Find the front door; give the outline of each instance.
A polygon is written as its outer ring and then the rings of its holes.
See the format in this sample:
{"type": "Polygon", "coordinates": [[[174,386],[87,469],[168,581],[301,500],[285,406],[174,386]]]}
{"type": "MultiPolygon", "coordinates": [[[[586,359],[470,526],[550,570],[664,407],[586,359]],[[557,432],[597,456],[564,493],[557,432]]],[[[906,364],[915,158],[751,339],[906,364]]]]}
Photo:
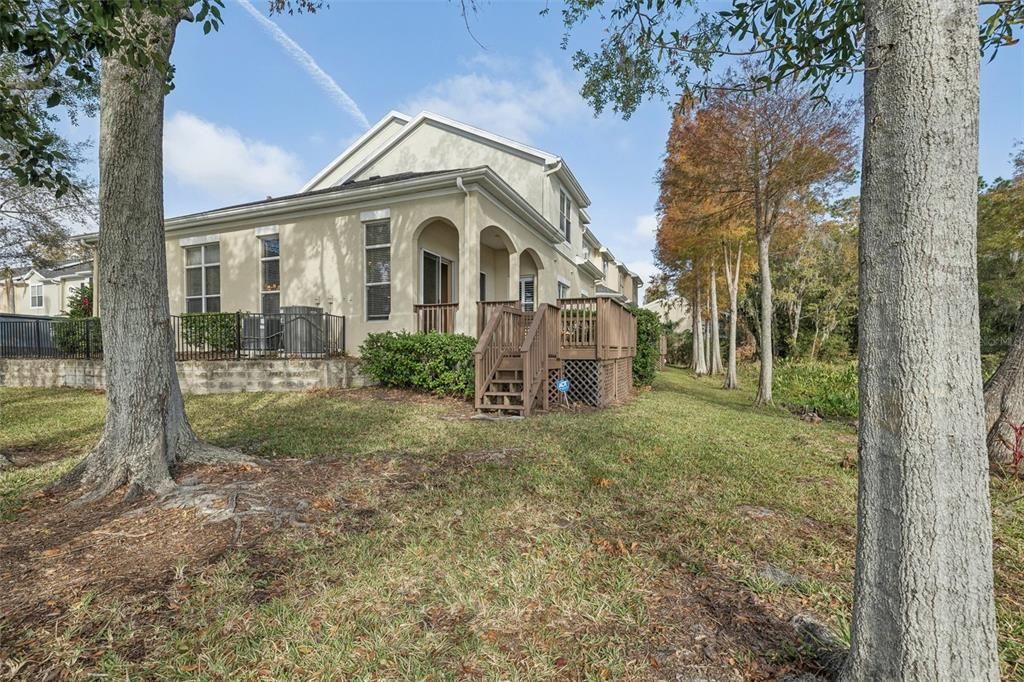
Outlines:
{"type": "Polygon", "coordinates": [[[436,254],[424,250],[422,254],[422,304],[440,304],[453,302],[452,267],[452,262],[436,254]]]}

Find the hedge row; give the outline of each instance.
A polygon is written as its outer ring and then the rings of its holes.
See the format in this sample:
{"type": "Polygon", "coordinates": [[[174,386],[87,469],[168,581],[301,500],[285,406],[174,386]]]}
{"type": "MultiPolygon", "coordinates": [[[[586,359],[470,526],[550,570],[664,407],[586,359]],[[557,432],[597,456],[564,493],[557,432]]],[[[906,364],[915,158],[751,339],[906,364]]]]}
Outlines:
{"type": "Polygon", "coordinates": [[[385,386],[417,389],[440,395],[447,395],[470,398],[474,395],[474,363],[473,352],[476,341],[470,336],[433,333],[424,334],[385,332],[369,335],[360,348],[362,371],[385,386]]]}

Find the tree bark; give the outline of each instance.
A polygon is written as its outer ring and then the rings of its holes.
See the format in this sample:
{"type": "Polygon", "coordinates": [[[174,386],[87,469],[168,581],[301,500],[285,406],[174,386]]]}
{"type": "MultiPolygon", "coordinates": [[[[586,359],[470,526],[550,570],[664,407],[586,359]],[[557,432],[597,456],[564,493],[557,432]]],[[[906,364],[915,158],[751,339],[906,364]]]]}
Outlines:
{"type": "Polygon", "coordinates": [[[773,314],[772,288],[769,258],[769,250],[771,235],[759,229],[757,236],[758,258],[760,272],[761,296],[760,306],[761,310],[761,332],[759,341],[760,363],[759,382],[754,404],[760,406],[773,404],[772,388],[773,372],[773,343],[772,336],[773,314]]]}
{"type": "Polygon", "coordinates": [[[737,249],[735,270],[731,268],[729,248],[725,248],[725,263],[727,284],[729,295],[729,331],[727,365],[726,377],[724,385],[725,389],[735,389],[739,388],[737,373],[737,326],[738,304],[738,287],[740,275],[740,269],[742,254],[742,243],[737,249]]]}
{"type": "Polygon", "coordinates": [[[791,357],[798,357],[798,345],[800,326],[802,314],[802,299],[798,298],[790,304],[790,347],[789,352],[791,357]]]}
{"type": "MultiPolygon", "coordinates": [[[[154,60],[141,66],[131,66],[114,57],[103,60],[100,100],[100,146],[98,276],[103,294],[101,317],[107,389],[106,423],[99,445],[64,479],[67,484],[79,483],[94,488],[84,499],[98,498],[127,485],[127,498],[148,491],[165,493],[174,487],[171,471],[175,464],[190,458],[203,461],[229,459],[227,452],[200,443],[187,421],[176,370],[169,312],[163,214],[162,139],[166,85],[165,66],[154,60]]],[[[167,62],[180,16],[154,16],[144,10],[138,15],[139,29],[151,36],[154,51],[167,62]]]]}
{"type": "Polygon", "coordinates": [[[702,307],[700,281],[699,274],[695,278],[695,283],[694,288],[695,300],[693,308],[693,368],[697,376],[703,376],[707,374],[707,366],[705,358],[705,353],[703,335],[702,307]]]}
{"type": "Polygon", "coordinates": [[[979,60],[976,0],[865,0],[865,129],[860,238],[860,407],[858,524],[851,650],[843,675],[850,680],[998,680],[993,591],[992,546],[980,364],[976,258],[979,60]]]}
{"type": "Polygon", "coordinates": [[[1024,425],[1024,307],[1017,318],[1014,338],[1011,347],[993,375],[984,385],[985,419],[989,464],[992,471],[1001,474],[1021,475],[1021,467],[1014,460],[1015,453],[1024,443],[1018,443],[1017,431],[1024,425]]]}
{"type": "Polygon", "coordinates": [[[710,324],[711,328],[710,332],[711,360],[710,365],[711,373],[715,375],[721,375],[723,372],[723,365],[719,332],[719,314],[717,292],[717,269],[713,267],[711,271],[710,288],[710,324]]]}

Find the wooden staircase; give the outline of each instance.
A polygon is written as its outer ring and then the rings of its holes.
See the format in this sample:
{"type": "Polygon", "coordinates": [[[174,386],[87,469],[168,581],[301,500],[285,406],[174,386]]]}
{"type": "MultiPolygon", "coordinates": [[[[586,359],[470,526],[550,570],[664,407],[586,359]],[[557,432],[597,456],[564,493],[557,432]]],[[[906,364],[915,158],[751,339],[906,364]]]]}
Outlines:
{"type": "Polygon", "coordinates": [[[542,304],[534,314],[510,307],[503,307],[491,312],[474,352],[476,384],[476,409],[482,413],[529,416],[539,402],[542,409],[547,409],[549,372],[553,361],[557,361],[559,313],[558,305],[542,304]]]}

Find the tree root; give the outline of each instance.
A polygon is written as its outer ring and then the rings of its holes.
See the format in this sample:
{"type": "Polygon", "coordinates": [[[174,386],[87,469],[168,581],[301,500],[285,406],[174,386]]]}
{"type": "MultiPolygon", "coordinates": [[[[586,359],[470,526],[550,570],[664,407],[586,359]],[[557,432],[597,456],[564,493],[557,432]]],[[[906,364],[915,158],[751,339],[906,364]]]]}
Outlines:
{"type": "Polygon", "coordinates": [[[178,459],[178,463],[215,465],[244,464],[258,465],[266,461],[259,458],[248,455],[237,450],[218,447],[196,439],[183,448],[184,452],[178,459]]]}

